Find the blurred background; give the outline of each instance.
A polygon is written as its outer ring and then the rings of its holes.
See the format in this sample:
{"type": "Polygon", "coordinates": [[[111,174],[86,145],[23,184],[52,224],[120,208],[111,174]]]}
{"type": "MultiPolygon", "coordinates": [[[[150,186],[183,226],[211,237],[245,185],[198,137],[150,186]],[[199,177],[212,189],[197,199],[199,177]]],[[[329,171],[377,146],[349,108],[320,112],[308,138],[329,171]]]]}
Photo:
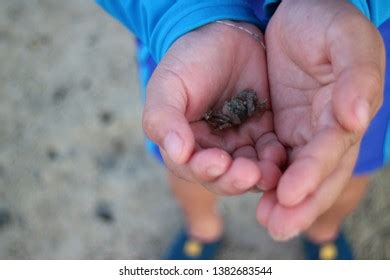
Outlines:
{"type": "MultiPolygon", "coordinates": [[[[0,0],[0,259],[155,259],[160,257],[183,222],[176,204],[170,195],[163,168],[144,151],[141,123],[142,106],[140,100],[133,40],[130,34],[95,5],[94,1],[61,0],[0,0]]],[[[218,256],[222,259],[302,259],[299,239],[284,243],[275,243],[256,222],[255,209],[259,196],[250,194],[237,198],[225,198],[221,200],[221,208],[226,219],[227,233],[224,248],[218,256]]],[[[346,229],[358,259],[390,259],[390,168],[374,176],[369,193],[357,211],[347,220],[346,229]]]]}

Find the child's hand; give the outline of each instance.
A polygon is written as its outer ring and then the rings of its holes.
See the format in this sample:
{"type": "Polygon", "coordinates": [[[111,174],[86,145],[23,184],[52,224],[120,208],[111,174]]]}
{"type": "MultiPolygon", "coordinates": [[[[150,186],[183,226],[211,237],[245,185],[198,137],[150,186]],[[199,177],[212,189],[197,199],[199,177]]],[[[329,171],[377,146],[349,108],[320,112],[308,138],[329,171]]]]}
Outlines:
{"type": "Polygon", "coordinates": [[[376,29],[351,5],[339,0],[326,1],[320,0],[284,0],[269,23],[266,35],[269,76],[276,132],[279,140],[291,148],[288,168],[281,178],[275,191],[271,191],[264,195],[258,208],[258,220],[268,228],[272,236],[277,239],[287,239],[309,227],[311,223],[333,204],[350,178],[354,167],[361,139],[369,123],[381,104],[383,91],[385,56],[382,40],[376,29]]]}
{"type": "MultiPolygon", "coordinates": [[[[281,174],[280,167],[286,159],[284,147],[277,141],[273,130],[272,115],[270,111],[257,115],[243,124],[238,128],[216,131],[210,128],[201,117],[214,106],[218,108],[226,101],[243,89],[250,88],[256,90],[260,100],[269,99],[269,95],[265,53],[259,42],[245,32],[217,23],[213,23],[205,26],[182,37],[172,46],[153,74],[147,89],[147,99],[143,117],[144,129],[149,138],[159,145],[166,164],[175,174],[187,180],[199,182],[217,193],[230,195],[242,193],[257,185],[261,190],[274,188],[281,174]]],[[[259,34],[259,30],[251,24],[239,23],[259,34]]]]}

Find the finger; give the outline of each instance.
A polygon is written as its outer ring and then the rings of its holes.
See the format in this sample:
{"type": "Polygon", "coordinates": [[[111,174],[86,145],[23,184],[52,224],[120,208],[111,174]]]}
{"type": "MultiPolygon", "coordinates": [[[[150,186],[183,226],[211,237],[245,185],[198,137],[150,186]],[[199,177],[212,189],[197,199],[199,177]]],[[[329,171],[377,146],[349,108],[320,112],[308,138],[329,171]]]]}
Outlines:
{"type": "Polygon", "coordinates": [[[193,154],[191,158],[188,163],[188,166],[192,172],[194,178],[202,182],[210,182],[216,180],[220,176],[226,172],[232,163],[232,159],[228,153],[220,149],[214,148],[202,150],[193,154]]]}
{"type": "Polygon", "coordinates": [[[353,134],[345,133],[342,129],[332,128],[324,130],[316,135],[306,146],[302,147],[296,155],[293,155],[292,162],[280,179],[277,189],[277,194],[279,203],[287,207],[291,207],[301,203],[304,199],[318,188],[322,183],[334,170],[349,148],[357,142],[353,134]]]}
{"type": "Polygon", "coordinates": [[[257,155],[259,160],[268,160],[274,163],[278,166],[282,168],[286,164],[287,158],[287,154],[285,149],[281,143],[279,142],[274,133],[268,133],[261,136],[257,141],[255,147],[256,147],[257,155]]]}
{"type": "Polygon", "coordinates": [[[261,198],[256,210],[256,217],[259,223],[265,227],[267,227],[269,219],[269,217],[272,211],[277,204],[277,199],[276,192],[274,191],[267,191],[269,192],[264,192],[263,196],[261,198]]]}
{"type": "Polygon", "coordinates": [[[233,153],[233,158],[242,157],[248,158],[258,162],[258,166],[260,170],[261,175],[259,180],[256,185],[257,191],[267,191],[274,188],[277,184],[282,174],[280,168],[273,162],[280,162],[280,159],[274,157],[282,154],[283,148],[280,144],[274,146],[272,141],[268,147],[261,149],[266,152],[260,155],[265,157],[259,159],[256,150],[251,146],[245,146],[238,149],[233,153]],[[268,156],[271,160],[267,159],[268,156]],[[282,149],[282,151],[279,150],[282,149]]]}
{"type": "Polygon", "coordinates": [[[257,155],[256,151],[252,146],[248,145],[238,148],[236,151],[235,150],[232,156],[234,159],[237,158],[242,157],[252,159],[253,161],[257,161],[257,155]]]}
{"type": "Polygon", "coordinates": [[[256,162],[246,158],[235,158],[227,171],[215,181],[210,183],[204,183],[205,186],[210,190],[218,194],[229,195],[236,195],[244,193],[248,191],[257,183],[260,178],[261,174],[256,162]]]}
{"type": "Polygon", "coordinates": [[[377,29],[366,19],[354,9],[348,9],[348,11],[336,17],[327,34],[329,54],[329,58],[334,68],[336,82],[334,90],[334,95],[332,100],[335,114],[339,122],[348,130],[363,133],[367,127],[370,120],[381,104],[383,97],[384,69],[385,69],[385,53],[383,41],[377,29]]]}
{"type": "Polygon", "coordinates": [[[255,147],[256,147],[256,151],[259,162],[259,167],[262,175],[257,185],[258,188],[263,191],[267,191],[275,188],[280,179],[282,175],[282,169],[283,169],[287,159],[286,151],[282,144],[278,141],[274,133],[267,133],[262,135],[257,139],[255,147]]]}
{"type": "Polygon", "coordinates": [[[174,162],[180,164],[187,162],[193,151],[194,147],[194,135],[185,116],[185,112],[187,105],[187,93],[179,78],[171,72],[157,68],[148,85],[147,92],[147,98],[143,115],[143,127],[145,132],[150,139],[161,147],[174,162]]]}
{"type": "Polygon", "coordinates": [[[271,161],[267,160],[262,160],[258,162],[259,169],[261,174],[261,176],[259,180],[256,185],[259,190],[264,191],[268,191],[275,188],[280,179],[282,175],[282,173],[280,169],[276,164],[271,161]]]}
{"type": "MultiPolygon", "coordinates": [[[[309,227],[314,221],[334,204],[343,190],[350,180],[358,149],[358,145],[350,149],[338,168],[329,176],[315,193],[297,206],[292,207],[288,207],[278,204],[273,204],[273,207],[269,214],[265,219],[267,222],[267,227],[272,237],[277,240],[287,240],[295,236],[309,227]]],[[[267,210],[267,204],[271,204],[270,198],[265,197],[265,199],[262,203],[266,205],[259,206],[259,209],[266,208],[267,210]]]]}

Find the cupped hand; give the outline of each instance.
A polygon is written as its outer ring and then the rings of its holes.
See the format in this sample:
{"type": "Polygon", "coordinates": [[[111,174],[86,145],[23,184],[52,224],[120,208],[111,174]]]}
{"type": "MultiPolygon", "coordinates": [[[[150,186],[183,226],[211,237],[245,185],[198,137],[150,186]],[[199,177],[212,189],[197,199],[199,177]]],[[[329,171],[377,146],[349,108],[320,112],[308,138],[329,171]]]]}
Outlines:
{"type": "Polygon", "coordinates": [[[289,153],[288,167],[281,177],[276,189],[268,192],[262,197],[257,212],[258,220],[267,227],[270,233],[275,239],[284,240],[290,238],[306,229],[335,202],[351,177],[359,149],[359,145],[368,125],[382,103],[385,57],[383,44],[379,34],[372,24],[350,4],[339,0],[324,1],[320,0],[284,0],[280,5],[270,22],[266,32],[267,55],[270,87],[276,134],[282,143],[288,147],[289,153]]]}
{"type": "MultiPolygon", "coordinates": [[[[228,195],[239,194],[250,190],[255,186],[264,190],[271,189],[276,186],[281,174],[280,167],[284,162],[286,157],[284,147],[278,142],[274,133],[272,115],[269,110],[257,114],[238,127],[219,131],[212,128],[202,119],[203,115],[211,109],[221,108],[224,102],[245,89],[250,88],[256,91],[260,101],[269,99],[269,94],[265,53],[260,43],[247,33],[222,24],[212,23],[187,34],[174,43],[156,69],[148,85],[147,92],[147,99],[143,116],[143,127],[149,138],[159,145],[167,167],[179,177],[200,183],[216,193],[228,195]]],[[[236,23],[259,34],[261,33],[255,26],[245,23],[236,23]]]]}

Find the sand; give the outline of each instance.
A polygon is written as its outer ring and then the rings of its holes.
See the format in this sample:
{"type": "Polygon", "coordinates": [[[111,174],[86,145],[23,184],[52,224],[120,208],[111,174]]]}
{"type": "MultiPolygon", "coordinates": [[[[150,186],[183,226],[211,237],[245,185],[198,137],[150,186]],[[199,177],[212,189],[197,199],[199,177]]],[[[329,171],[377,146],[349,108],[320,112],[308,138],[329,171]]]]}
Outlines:
{"type": "MultiPolygon", "coordinates": [[[[140,102],[133,39],[127,31],[104,13],[92,1],[26,0],[0,0],[0,215],[0,259],[155,259],[161,256],[176,232],[181,228],[183,221],[177,205],[170,195],[163,168],[144,151],[141,123],[142,106],[140,102]]],[[[226,220],[226,233],[225,246],[218,256],[222,259],[302,259],[299,238],[286,243],[274,243],[265,230],[258,225],[255,218],[255,208],[260,195],[250,194],[237,198],[221,199],[221,209],[226,220]]],[[[365,259],[390,258],[390,211],[389,169],[374,177],[370,192],[355,214],[347,222],[346,229],[358,258],[365,259]]]]}

